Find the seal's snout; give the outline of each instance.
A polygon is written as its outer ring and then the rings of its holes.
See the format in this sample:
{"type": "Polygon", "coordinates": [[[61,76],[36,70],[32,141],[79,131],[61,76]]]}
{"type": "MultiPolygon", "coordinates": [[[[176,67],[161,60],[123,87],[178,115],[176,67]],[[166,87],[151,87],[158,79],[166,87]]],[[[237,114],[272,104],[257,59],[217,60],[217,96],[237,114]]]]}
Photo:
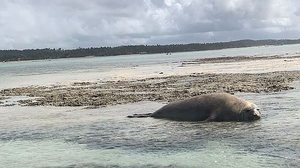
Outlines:
{"type": "Polygon", "coordinates": [[[260,109],[255,109],[253,115],[254,120],[259,120],[261,118],[261,114],[259,110],[260,109]]]}
{"type": "Polygon", "coordinates": [[[252,105],[252,108],[245,109],[243,113],[242,111],[243,120],[247,121],[251,121],[258,120],[261,118],[261,114],[259,109],[255,107],[254,109],[252,105]]]}

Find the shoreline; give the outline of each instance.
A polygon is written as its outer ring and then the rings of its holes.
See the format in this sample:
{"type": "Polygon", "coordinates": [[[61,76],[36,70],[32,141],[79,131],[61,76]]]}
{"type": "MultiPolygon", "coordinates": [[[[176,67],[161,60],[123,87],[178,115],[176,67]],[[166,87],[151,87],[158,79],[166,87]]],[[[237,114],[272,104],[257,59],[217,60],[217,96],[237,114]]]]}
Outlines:
{"type": "Polygon", "coordinates": [[[23,106],[69,106],[73,107],[77,106],[100,107],[104,107],[109,105],[113,105],[131,103],[143,101],[147,101],[170,102],[208,93],[221,92],[235,93],[239,92],[252,93],[264,93],[277,92],[294,89],[291,85],[292,82],[300,80],[300,71],[287,71],[285,72],[277,72],[254,74],[208,74],[204,73],[180,76],[176,76],[149,78],[140,80],[96,82],[77,82],[70,86],[60,85],[52,86],[48,87],[44,86],[35,86],[19,88],[7,89],[1,90],[0,94],[2,97],[25,96],[31,97],[33,98],[17,101],[23,106]]]}
{"type": "Polygon", "coordinates": [[[199,64],[218,63],[223,63],[242,62],[252,61],[265,60],[270,60],[283,59],[283,61],[292,61],[295,59],[296,59],[300,58],[300,54],[299,56],[297,52],[297,55],[292,55],[288,56],[283,54],[281,55],[263,56],[235,56],[221,57],[207,58],[203,58],[197,59],[190,61],[184,61],[182,62],[182,66],[187,65],[199,64]]]}
{"type": "Polygon", "coordinates": [[[74,82],[89,81],[132,80],[156,77],[163,77],[175,75],[186,75],[194,73],[260,73],[278,71],[291,71],[300,70],[300,59],[295,57],[300,55],[299,51],[294,47],[290,46],[286,48],[270,48],[266,47],[258,49],[241,49],[244,51],[230,49],[228,51],[207,52],[188,54],[172,54],[172,56],[161,55],[144,57],[137,56],[121,57],[105,59],[100,58],[68,59],[61,61],[37,61],[25,63],[18,63],[10,65],[2,65],[0,66],[3,71],[0,78],[2,82],[0,84],[0,90],[9,88],[24,87],[32,85],[46,86],[57,85],[69,85],[74,82]],[[194,61],[198,58],[212,58],[215,57],[226,57],[227,61],[223,61],[219,63],[207,62],[204,64],[187,64],[183,65],[184,63],[194,61]],[[286,58],[266,59],[257,60],[257,57],[271,57],[276,55],[282,57],[291,57],[294,59],[285,61],[286,58]],[[249,57],[246,61],[236,60],[232,59],[233,57],[242,58],[249,57]],[[242,54],[244,57],[238,56],[242,54]],[[230,56],[233,56],[229,61],[230,56]]]}
{"type": "Polygon", "coordinates": [[[102,47],[63,49],[59,48],[49,49],[51,48],[29,49],[3,50],[0,50],[0,63],[13,62],[23,61],[42,60],[46,60],[66,58],[73,58],[96,57],[105,57],[125,55],[132,55],[137,54],[141,55],[146,54],[163,54],[174,53],[187,52],[210,51],[228,49],[233,49],[255,47],[277,46],[292,45],[296,45],[300,44],[300,39],[267,39],[261,40],[243,39],[241,40],[225,41],[221,42],[199,43],[174,44],[148,45],[131,45],[125,46],[107,47],[102,47]],[[24,58],[19,56],[22,51],[26,58],[24,58]],[[4,54],[1,53],[4,52],[4,54]]]}
{"type": "Polygon", "coordinates": [[[300,55],[287,57],[275,55],[277,56],[255,57],[254,56],[244,57],[206,58],[194,60],[192,64],[184,64],[184,62],[168,65],[155,65],[143,67],[134,67],[115,69],[106,74],[108,80],[99,80],[74,82],[69,85],[62,85],[58,84],[49,86],[43,86],[39,85],[35,86],[20,87],[0,90],[0,100],[7,99],[7,97],[20,96],[27,96],[31,98],[18,101],[21,106],[77,106],[100,107],[144,101],[150,101],[169,102],[203,94],[217,92],[226,92],[231,93],[244,92],[249,93],[276,92],[293,89],[291,85],[292,82],[300,80],[300,70],[296,69],[300,67],[300,55]]]}

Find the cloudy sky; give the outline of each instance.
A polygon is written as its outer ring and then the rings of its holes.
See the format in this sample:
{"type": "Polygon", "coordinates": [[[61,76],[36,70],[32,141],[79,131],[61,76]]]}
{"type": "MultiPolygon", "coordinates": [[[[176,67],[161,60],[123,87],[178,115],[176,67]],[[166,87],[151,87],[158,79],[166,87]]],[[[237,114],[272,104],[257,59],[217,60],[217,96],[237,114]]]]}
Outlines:
{"type": "Polygon", "coordinates": [[[132,44],[159,44],[182,43],[226,41],[244,39],[289,38],[300,38],[300,4],[298,0],[0,0],[0,49],[48,48],[70,48],[125,45],[132,44]]]}

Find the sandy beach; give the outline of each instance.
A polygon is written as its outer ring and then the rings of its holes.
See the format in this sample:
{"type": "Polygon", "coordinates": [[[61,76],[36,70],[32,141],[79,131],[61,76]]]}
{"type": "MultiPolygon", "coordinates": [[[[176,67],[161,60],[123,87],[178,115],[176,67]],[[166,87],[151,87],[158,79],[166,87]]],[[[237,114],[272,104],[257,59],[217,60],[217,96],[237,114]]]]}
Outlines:
{"type": "Polygon", "coordinates": [[[227,92],[233,94],[239,92],[253,93],[270,92],[276,92],[293,89],[291,83],[300,79],[300,56],[277,56],[245,57],[205,58],[192,61],[185,61],[167,64],[159,64],[143,66],[135,66],[127,68],[117,68],[100,75],[103,80],[75,82],[69,85],[33,86],[5,89],[0,91],[2,103],[11,96],[27,96],[31,98],[23,100],[19,100],[20,105],[31,106],[77,106],[100,107],[110,105],[123,104],[144,101],[150,101],[169,102],[182,99],[207,93],[220,92],[227,92]]]}

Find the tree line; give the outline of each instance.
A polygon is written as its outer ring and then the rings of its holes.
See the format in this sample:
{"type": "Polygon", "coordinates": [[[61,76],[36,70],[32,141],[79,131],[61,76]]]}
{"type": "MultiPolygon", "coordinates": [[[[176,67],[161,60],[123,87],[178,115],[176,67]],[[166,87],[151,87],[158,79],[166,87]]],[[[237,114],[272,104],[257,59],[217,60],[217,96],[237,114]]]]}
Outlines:
{"type": "Polygon", "coordinates": [[[141,54],[168,53],[194,51],[215,50],[219,49],[234,48],[248,47],[270,45],[277,45],[296,44],[300,43],[300,39],[295,40],[243,40],[226,42],[206,43],[177,44],[165,45],[134,45],[111,47],[94,47],[88,48],[66,49],[60,49],[62,48],[54,49],[49,48],[39,49],[10,50],[0,50],[0,62],[12,61],[31,60],[47,59],[68,58],[72,58],[90,56],[113,56],[118,55],[141,54]]]}

